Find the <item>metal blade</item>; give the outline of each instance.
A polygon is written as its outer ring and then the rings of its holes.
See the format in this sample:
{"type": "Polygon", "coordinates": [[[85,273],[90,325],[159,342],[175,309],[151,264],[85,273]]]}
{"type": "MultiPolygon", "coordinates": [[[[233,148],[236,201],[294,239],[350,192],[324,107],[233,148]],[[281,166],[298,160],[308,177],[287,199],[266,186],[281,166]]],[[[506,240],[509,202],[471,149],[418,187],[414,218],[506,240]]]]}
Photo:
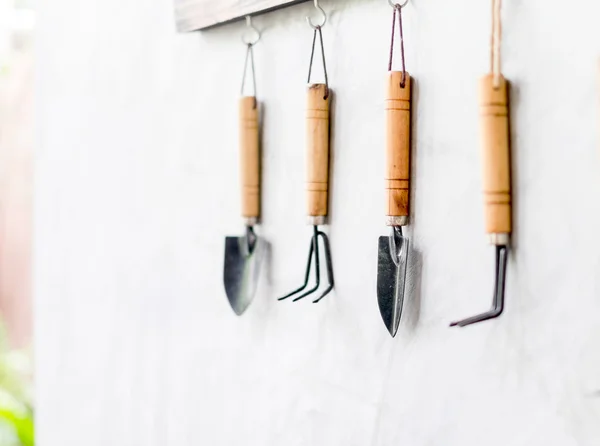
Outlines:
{"type": "Polygon", "coordinates": [[[403,305],[409,243],[408,238],[396,235],[396,237],[392,236],[380,236],[378,246],[378,262],[377,285],[378,304],[382,318],[391,336],[395,337],[398,329],[401,317],[403,305]]]}
{"type": "Polygon", "coordinates": [[[264,251],[262,240],[256,236],[253,246],[249,249],[248,237],[226,237],[225,244],[224,279],[224,283],[227,297],[232,308],[237,315],[243,314],[253,300],[256,290],[259,277],[260,266],[264,251]]]}

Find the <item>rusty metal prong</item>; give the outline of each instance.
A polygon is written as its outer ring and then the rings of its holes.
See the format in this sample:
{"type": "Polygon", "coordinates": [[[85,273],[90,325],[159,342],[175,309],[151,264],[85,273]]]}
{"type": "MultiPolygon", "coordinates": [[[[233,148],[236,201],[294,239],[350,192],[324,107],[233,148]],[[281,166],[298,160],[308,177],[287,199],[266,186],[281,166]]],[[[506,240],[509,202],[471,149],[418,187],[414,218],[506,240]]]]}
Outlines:
{"type": "Polygon", "coordinates": [[[504,309],[504,297],[508,251],[508,247],[505,245],[496,246],[496,263],[495,280],[494,293],[492,307],[488,312],[459,321],[450,323],[450,327],[454,326],[463,327],[499,317],[502,313],[504,309]]]}
{"type": "Polygon", "coordinates": [[[304,290],[308,285],[309,278],[312,259],[314,249],[314,245],[311,241],[309,251],[306,270],[305,274],[304,283],[302,286],[295,290],[278,299],[278,301],[284,300],[304,290]]]}
{"type": "Polygon", "coordinates": [[[331,251],[329,241],[327,235],[323,232],[319,230],[318,234],[323,240],[324,249],[327,271],[328,282],[329,284],[325,291],[312,303],[317,303],[321,301],[325,296],[331,292],[334,287],[333,265],[332,264],[331,251]]]}
{"type": "Polygon", "coordinates": [[[319,255],[318,236],[319,232],[318,230],[318,226],[315,225],[313,228],[313,235],[311,239],[311,243],[313,247],[313,251],[315,258],[315,268],[316,282],[313,288],[299,296],[293,299],[293,303],[315,292],[319,288],[320,284],[320,262],[319,255]]]}

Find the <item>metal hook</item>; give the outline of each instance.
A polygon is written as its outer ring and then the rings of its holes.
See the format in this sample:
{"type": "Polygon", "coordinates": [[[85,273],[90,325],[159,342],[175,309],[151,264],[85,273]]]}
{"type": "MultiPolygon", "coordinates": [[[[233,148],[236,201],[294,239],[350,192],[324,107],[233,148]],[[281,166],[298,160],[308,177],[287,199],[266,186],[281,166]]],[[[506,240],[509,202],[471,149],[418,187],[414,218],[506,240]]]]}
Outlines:
{"type": "Polygon", "coordinates": [[[322,16],[322,20],[320,24],[316,25],[313,24],[310,16],[306,17],[307,22],[312,29],[315,30],[319,28],[321,28],[326,25],[327,19],[327,15],[325,11],[319,4],[318,0],[314,0],[314,5],[316,9],[320,12],[322,16]]]}
{"type": "Polygon", "coordinates": [[[246,45],[255,45],[261,39],[261,34],[259,30],[253,25],[251,16],[247,14],[246,21],[247,31],[253,33],[253,39],[249,38],[247,33],[242,34],[242,42],[246,45]]]}
{"type": "Polygon", "coordinates": [[[505,245],[500,245],[496,247],[496,259],[495,282],[493,299],[492,303],[492,307],[489,311],[476,316],[459,321],[450,323],[450,326],[457,326],[462,327],[495,318],[499,317],[502,313],[504,309],[504,297],[508,251],[508,247],[505,245]]]}
{"type": "Polygon", "coordinates": [[[396,8],[402,8],[406,6],[408,4],[409,0],[405,0],[404,3],[400,4],[401,3],[395,3],[391,0],[388,0],[388,3],[391,7],[396,8]]]}

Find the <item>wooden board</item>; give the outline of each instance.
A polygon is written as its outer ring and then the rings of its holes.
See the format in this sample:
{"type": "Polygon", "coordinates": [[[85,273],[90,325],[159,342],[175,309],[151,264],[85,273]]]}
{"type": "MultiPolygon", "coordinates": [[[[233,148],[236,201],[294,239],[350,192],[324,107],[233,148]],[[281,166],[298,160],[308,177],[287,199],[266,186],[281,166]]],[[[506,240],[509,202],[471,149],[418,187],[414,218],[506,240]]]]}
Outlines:
{"type": "Polygon", "coordinates": [[[178,31],[183,32],[206,29],[215,26],[240,19],[248,15],[254,15],[304,2],[305,0],[175,0],[175,13],[176,23],[178,31]]]}

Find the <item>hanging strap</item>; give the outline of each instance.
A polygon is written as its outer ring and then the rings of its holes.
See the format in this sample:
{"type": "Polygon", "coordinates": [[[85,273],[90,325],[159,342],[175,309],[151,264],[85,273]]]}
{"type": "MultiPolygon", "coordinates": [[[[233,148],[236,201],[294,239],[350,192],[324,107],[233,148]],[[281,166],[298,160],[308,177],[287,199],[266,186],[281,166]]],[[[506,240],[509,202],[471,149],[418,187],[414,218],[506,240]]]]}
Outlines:
{"type": "Polygon", "coordinates": [[[495,89],[499,89],[501,82],[501,47],[502,31],[501,14],[502,0],[492,0],[492,24],[491,47],[491,72],[493,75],[493,85],[495,89]]]}

